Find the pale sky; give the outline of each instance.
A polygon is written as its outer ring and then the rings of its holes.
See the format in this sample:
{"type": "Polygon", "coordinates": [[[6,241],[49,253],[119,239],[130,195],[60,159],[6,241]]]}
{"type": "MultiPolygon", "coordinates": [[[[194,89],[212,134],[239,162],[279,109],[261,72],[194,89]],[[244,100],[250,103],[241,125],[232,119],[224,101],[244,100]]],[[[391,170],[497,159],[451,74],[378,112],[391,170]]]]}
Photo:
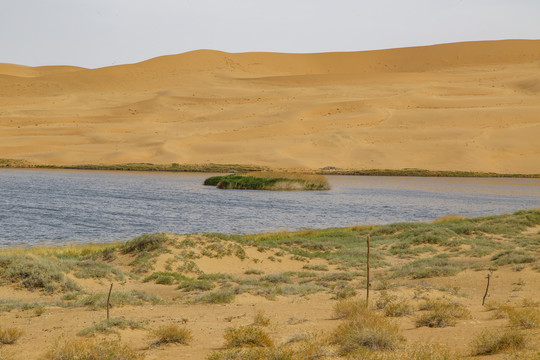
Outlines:
{"type": "Polygon", "coordinates": [[[465,41],[513,39],[540,39],[540,0],[280,0],[0,0],[0,62],[34,66],[43,65],[74,65],[93,68],[140,61],[163,55],[180,53],[200,49],[210,49],[231,52],[267,51],[295,53],[369,50],[465,41]]]}

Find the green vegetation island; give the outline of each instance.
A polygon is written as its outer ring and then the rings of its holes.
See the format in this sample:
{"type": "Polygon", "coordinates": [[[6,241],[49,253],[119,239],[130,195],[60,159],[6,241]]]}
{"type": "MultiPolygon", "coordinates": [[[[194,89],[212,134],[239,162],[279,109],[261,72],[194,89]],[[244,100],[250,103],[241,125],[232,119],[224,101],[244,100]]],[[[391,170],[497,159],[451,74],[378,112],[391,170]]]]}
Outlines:
{"type": "Polygon", "coordinates": [[[249,172],[251,173],[224,175],[225,176],[214,176],[206,179],[203,184],[209,186],[215,186],[220,189],[262,190],[287,191],[300,191],[323,190],[329,190],[330,188],[328,181],[323,175],[315,175],[292,173],[262,172],[249,172]]]}
{"type": "MultiPolygon", "coordinates": [[[[180,172],[195,172],[236,173],[266,171],[274,170],[264,166],[245,164],[217,164],[213,163],[197,164],[181,164],[177,163],[165,164],[141,163],[103,164],[56,165],[44,164],[35,164],[25,160],[11,159],[4,159],[0,158],[0,168],[7,168],[54,169],[89,170],[132,171],[180,172]]],[[[503,173],[448,170],[430,170],[413,168],[395,169],[343,169],[330,166],[319,169],[295,169],[295,172],[305,174],[336,175],[369,176],[400,176],[423,177],[466,177],[489,178],[540,178],[540,174],[503,173]]]]}

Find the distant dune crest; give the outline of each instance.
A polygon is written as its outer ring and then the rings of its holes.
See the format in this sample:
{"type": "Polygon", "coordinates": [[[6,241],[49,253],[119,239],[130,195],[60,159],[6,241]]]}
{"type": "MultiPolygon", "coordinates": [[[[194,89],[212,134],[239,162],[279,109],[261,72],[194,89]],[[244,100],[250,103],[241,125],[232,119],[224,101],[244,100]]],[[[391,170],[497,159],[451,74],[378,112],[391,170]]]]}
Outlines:
{"type": "Polygon", "coordinates": [[[345,168],[395,168],[414,167],[435,170],[453,170],[540,173],[540,76],[540,40],[505,40],[501,41],[471,42],[375,51],[313,54],[249,53],[232,54],[208,50],[159,57],[139,63],[94,69],[65,66],[30,67],[0,63],[0,153],[3,158],[23,159],[39,163],[68,164],[133,162],[243,163],[286,168],[318,168],[326,166],[345,168]]]}

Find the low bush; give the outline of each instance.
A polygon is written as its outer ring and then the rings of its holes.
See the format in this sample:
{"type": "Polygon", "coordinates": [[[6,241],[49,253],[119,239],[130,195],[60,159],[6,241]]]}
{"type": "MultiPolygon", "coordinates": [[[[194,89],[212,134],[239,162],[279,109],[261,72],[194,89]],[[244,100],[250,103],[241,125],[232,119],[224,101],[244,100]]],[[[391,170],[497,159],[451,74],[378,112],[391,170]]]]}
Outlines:
{"type": "Polygon", "coordinates": [[[362,300],[350,299],[344,299],[346,300],[341,300],[337,302],[334,306],[334,314],[333,318],[336,319],[351,318],[357,315],[356,314],[364,312],[366,308],[366,302],[362,300]]]}
{"type": "MultiPolygon", "coordinates": [[[[160,297],[156,295],[150,295],[140,291],[133,290],[131,291],[114,291],[111,293],[110,302],[111,306],[136,305],[142,305],[146,303],[155,304],[162,304],[166,302],[160,297]]],[[[68,305],[70,306],[87,306],[93,310],[102,309],[106,308],[108,293],[99,293],[97,294],[89,295],[84,298],[68,305]]]]}
{"type": "Polygon", "coordinates": [[[144,234],[129,241],[124,244],[120,247],[122,253],[127,254],[135,254],[146,251],[150,252],[156,250],[161,249],[169,240],[166,234],[162,233],[154,233],[152,234],[144,234]]]}
{"type": "Polygon", "coordinates": [[[56,291],[70,291],[81,289],[74,281],[65,277],[62,266],[57,261],[52,258],[30,255],[0,255],[0,278],[12,283],[17,284],[29,290],[33,290],[40,289],[47,293],[52,293],[56,291]]]}
{"type": "Polygon", "coordinates": [[[118,317],[116,318],[112,318],[108,320],[104,320],[97,323],[90,327],[84,329],[77,333],[77,335],[82,336],[94,335],[97,333],[109,334],[110,333],[118,333],[117,329],[125,329],[129,327],[131,329],[141,329],[144,327],[142,323],[135,321],[126,319],[122,317],[118,317]]]}
{"type": "Polygon", "coordinates": [[[0,344],[13,344],[21,337],[23,332],[19,329],[15,328],[8,328],[4,329],[0,328],[0,344]]]}
{"type": "Polygon", "coordinates": [[[531,329],[540,327],[540,310],[536,308],[530,307],[524,308],[513,308],[508,311],[509,322],[511,326],[518,327],[524,329],[531,329]]]}
{"type": "Polygon", "coordinates": [[[398,301],[394,302],[389,302],[385,307],[385,316],[394,317],[400,317],[404,316],[411,315],[413,311],[411,306],[408,302],[404,301],[398,301]]]}
{"type": "Polygon", "coordinates": [[[262,329],[257,326],[250,325],[246,326],[241,326],[234,328],[230,328],[226,331],[224,336],[225,340],[225,348],[248,347],[269,347],[273,346],[273,342],[269,335],[262,329]]]}
{"type": "Polygon", "coordinates": [[[145,355],[139,354],[127,346],[117,341],[82,339],[68,339],[66,340],[58,340],[55,344],[46,354],[44,358],[46,360],[127,360],[143,360],[145,355]]]}
{"type": "Polygon", "coordinates": [[[168,324],[160,327],[152,331],[152,335],[154,336],[155,340],[152,344],[154,346],[158,346],[162,344],[173,343],[187,345],[193,340],[192,331],[185,327],[181,327],[176,324],[168,324]]]}
{"type": "Polygon", "coordinates": [[[204,293],[198,296],[195,300],[195,302],[204,303],[211,303],[215,304],[222,303],[230,303],[235,300],[236,293],[235,289],[229,287],[221,288],[208,293],[204,293]]]}
{"type": "Polygon", "coordinates": [[[421,305],[420,310],[427,310],[427,312],[416,317],[415,322],[416,327],[420,327],[424,326],[431,327],[441,327],[454,326],[458,319],[465,319],[470,317],[470,312],[461,304],[442,298],[444,299],[432,300],[428,300],[423,304],[421,305]]]}
{"type": "Polygon", "coordinates": [[[348,355],[364,348],[372,350],[394,350],[399,347],[403,339],[399,331],[398,325],[393,323],[388,319],[372,310],[363,307],[358,309],[358,312],[351,315],[341,324],[337,328],[334,332],[332,338],[334,343],[339,346],[339,351],[341,355],[348,355]]]}
{"type": "Polygon", "coordinates": [[[506,330],[488,330],[483,332],[474,339],[471,345],[471,353],[473,356],[482,355],[489,355],[494,354],[508,350],[518,350],[524,348],[529,340],[524,333],[514,329],[508,329],[506,330]]]}

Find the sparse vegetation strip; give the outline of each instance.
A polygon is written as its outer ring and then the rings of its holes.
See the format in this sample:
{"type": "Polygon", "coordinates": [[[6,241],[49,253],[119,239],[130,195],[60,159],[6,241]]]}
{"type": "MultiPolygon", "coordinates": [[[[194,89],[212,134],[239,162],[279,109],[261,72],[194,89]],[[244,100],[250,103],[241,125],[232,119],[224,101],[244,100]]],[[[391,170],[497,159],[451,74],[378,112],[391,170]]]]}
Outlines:
{"type": "Polygon", "coordinates": [[[215,186],[221,189],[277,190],[327,190],[330,188],[327,180],[323,175],[311,175],[294,173],[260,172],[252,172],[250,173],[244,173],[221,176],[214,176],[206,179],[203,184],[210,186],[215,186]]]}

